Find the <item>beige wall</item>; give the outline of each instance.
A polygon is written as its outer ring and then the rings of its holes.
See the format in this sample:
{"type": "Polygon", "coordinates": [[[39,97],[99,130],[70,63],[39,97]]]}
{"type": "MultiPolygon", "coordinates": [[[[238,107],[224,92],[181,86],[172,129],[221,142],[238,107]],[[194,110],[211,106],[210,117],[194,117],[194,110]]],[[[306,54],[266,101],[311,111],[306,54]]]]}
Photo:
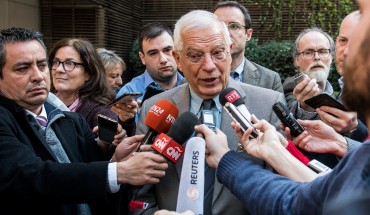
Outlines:
{"type": "Polygon", "coordinates": [[[39,0],[0,0],[0,29],[12,27],[22,27],[29,28],[35,30],[40,30],[40,17],[39,0]]]}

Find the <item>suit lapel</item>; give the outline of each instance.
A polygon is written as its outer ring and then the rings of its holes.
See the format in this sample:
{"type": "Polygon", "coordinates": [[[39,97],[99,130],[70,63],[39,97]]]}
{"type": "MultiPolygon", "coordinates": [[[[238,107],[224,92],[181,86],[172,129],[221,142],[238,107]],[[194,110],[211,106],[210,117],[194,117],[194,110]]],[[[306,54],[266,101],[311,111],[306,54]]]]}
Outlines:
{"type": "Polygon", "coordinates": [[[249,60],[245,59],[245,61],[243,73],[243,83],[245,83],[257,86],[259,82],[261,75],[258,71],[257,67],[254,66],[249,60]]]}
{"type": "MultiPolygon", "coordinates": [[[[189,86],[186,82],[186,84],[180,85],[179,88],[180,88],[177,92],[172,95],[171,99],[177,106],[179,113],[179,115],[187,111],[189,111],[190,105],[190,95],[189,86]]],[[[183,163],[183,157],[185,156],[182,156],[175,166],[178,178],[180,181],[180,177],[183,163]]],[[[184,143],[183,146],[186,147],[186,143],[184,143]]]]}
{"type": "MultiPolygon", "coordinates": [[[[231,118],[226,111],[223,110],[221,116],[221,123],[220,128],[225,134],[229,134],[227,136],[228,145],[231,150],[235,151],[237,150],[237,146],[238,140],[231,126],[232,119],[231,118]]],[[[237,90],[238,92],[241,96],[244,101],[246,96],[240,86],[240,83],[230,78],[227,87],[231,87],[237,90]]],[[[213,200],[212,204],[217,200],[218,196],[220,196],[224,186],[217,181],[219,180],[215,180],[215,182],[213,200]]]]}

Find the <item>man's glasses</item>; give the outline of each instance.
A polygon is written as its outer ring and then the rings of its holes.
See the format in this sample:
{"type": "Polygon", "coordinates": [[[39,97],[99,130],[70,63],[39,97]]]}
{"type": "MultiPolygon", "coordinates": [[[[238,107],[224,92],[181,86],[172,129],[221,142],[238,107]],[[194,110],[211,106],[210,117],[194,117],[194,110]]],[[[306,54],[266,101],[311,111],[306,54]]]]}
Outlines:
{"type": "Polygon", "coordinates": [[[329,57],[331,52],[330,49],[320,49],[316,51],[312,49],[307,49],[309,50],[305,50],[297,54],[302,54],[304,58],[308,60],[313,59],[316,53],[318,53],[319,57],[321,58],[325,58],[329,57]]]}
{"type": "Polygon", "coordinates": [[[213,61],[214,62],[220,62],[226,59],[226,57],[228,53],[229,52],[224,49],[218,49],[220,50],[216,50],[210,53],[203,53],[195,51],[191,51],[186,54],[185,56],[191,63],[196,64],[202,64],[206,56],[206,54],[210,54],[211,58],[213,61]]]}
{"type": "Polygon", "coordinates": [[[65,60],[67,61],[62,62],[58,60],[53,60],[52,65],[52,69],[54,69],[54,70],[58,68],[61,63],[63,67],[66,72],[69,72],[74,70],[77,65],[83,65],[85,64],[75,62],[70,60],[65,60]]]}
{"type": "Polygon", "coordinates": [[[232,22],[227,25],[227,26],[230,31],[238,32],[239,31],[242,29],[244,29],[247,27],[245,26],[244,26],[236,22],[232,22]]]}

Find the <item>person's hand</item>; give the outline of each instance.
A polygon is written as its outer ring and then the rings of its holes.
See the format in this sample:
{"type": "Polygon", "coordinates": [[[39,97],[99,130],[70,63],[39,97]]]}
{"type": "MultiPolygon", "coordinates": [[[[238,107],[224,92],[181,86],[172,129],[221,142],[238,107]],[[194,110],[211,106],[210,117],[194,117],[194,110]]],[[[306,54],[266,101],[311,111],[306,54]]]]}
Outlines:
{"type": "MultiPolygon", "coordinates": [[[[249,136],[253,130],[251,128],[247,129],[244,133],[241,131],[239,123],[232,122],[231,125],[239,140],[242,144],[245,151],[252,155],[261,159],[265,160],[278,149],[279,150],[285,150],[283,144],[279,141],[281,141],[282,135],[277,132],[275,127],[264,120],[260,121],[253,124],[254,128],[258,130],[259,134],[257,138],[250,139],[249,136]]],[[[285,138],[282,139],[286,141],[285,138]]]]}
{"type": "Polygon", "coordinates": [[[357,117],[357,113],[356,112],[344,111],[341,110],[333,107],[326,106],[322,106],[316,110],[318,114],[319,114],[322,121],[334,128],[334,130],[338,132],[338,133],[345,134],[356,129],[358,125],[357,117]]]}
{"type": "Polygon", "coordinates": [[[348,151],[348,148],[346,140],[343,136],[339,134],[331,127],[320,120],[297,120],[303,126],[306,130],[296,137],[293,141],[299,147],[309,152],[324,153],[331,153],[341,157],[348,151]]]}
{"type": "Polygon", "coordinates": [[[306,77],[294,88],[293,93],[293,94],[299,103],[301,108],[307,111],[313,112],[314,110],[313,108],[307,105],[304,101],[310,98],[319,94],[321,90],[320,89],[315,79],[311,79],[307,77],[306,77]]]}
{"type": "Polygon", "coordinates": [[[219,162],[225,153],[226,153],[230,150],[228,146],[227,139],[226,135],[220,130],[216,128],[217,133],[210,129],[209,129],[206,125],[203,124],[195,126],[195,130],[199,132],[199,136],[203,135],[204,140],[205,138],[206,146],[206,161],[208,165],[212,168],[217,168],[219,162]]]}
{"type": "Polygon", "coordinates": [[[136,151],[139,146],[145,135],[144,134],[142,135],[137,135],[123,139],[120,144],[116,147],[115,152],[112,157],[112,161],[122,161],[128,159],[132,153],[136,151]]]}
{"type": "Polygon", "coordinates": [[[136,152],[131,154],[133,155],[129,159],[117,163],[117,178],[119,183],[123,184],[127,183],[135,186],[147,184],[155,184],[159,183],[161,177],[165,176],[165,171],[168,167],[168,161],[161,155],[150,152],[136,152]]]}
{"type": "MultiPolygon", "coordinates": [[[[122,126],[119,124],[118,123],[117,129],[117,133],[114,137],[114,139],[112,143],[108,143],[99,139],[99,136],[96,140],[97,144],[103,151],[103,152],[107,152],[108,149],[112,147],[115,147],[122,142],[123,139],[127,137],[127,133],[126,130],[122,129],[122,126]]],[[[93,133],[97,135],[99,131],[99,127],[97,126],[95,126],[92,131],[93,131],[93,133]]]]}
{"type": "Polygon", "coordinates": [[[111,109],[111,110],[117,114],[122,122],[125,122],[130,120],[134,118],[138,110],[139,105],[137,101],[132,100],[125,103],[118,103],[112,106],[111,109]]]}
{"type": "Polygon", "coordinates": [[[182,213],[175,212],[173,211],[169,211],[164,209],[162,210],[157,211],[153,214],[156,215],[194,215],[194,213],[192,211],[188,210],[182,213]]]}
{"type": "Polygon", "coordinates": [[[127,133],[126,130],[122,129],[122,126],[118,123],[117,129],[117,133],[114,137],[114,139],[112,143],[113,146],[116,146],[122,142],[124,138],[125,139],[127,137],[127,133]]]}

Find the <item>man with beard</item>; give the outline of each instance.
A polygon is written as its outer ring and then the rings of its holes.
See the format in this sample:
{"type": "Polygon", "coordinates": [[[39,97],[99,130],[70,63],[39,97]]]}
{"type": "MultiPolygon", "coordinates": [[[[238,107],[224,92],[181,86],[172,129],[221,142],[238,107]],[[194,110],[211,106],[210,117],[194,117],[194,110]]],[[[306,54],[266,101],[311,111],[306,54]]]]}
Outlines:
{"type": "Polygon", "coordinates": [[[294,63],[297,69],[297,73],[304,73],[307,77],[303,79],[300,83],[295,84],[293,77],[288,77],[283,84],[284,92],[289,108],[296,118],[305,119],[317,119],[318,115],[313,108],[304,103],[305,100],[321,93],[333,94],[333,88],[327,79],[330,72],[330,68],[335,50],[334,40],[325,32],[318,28],[310,28],[302,31],[297,38],[294,45],[293,52],[294,63]]]}
{"type": "MultiPolygon", "coordinates": [[[[296,39],[293,52],[294,62],[299,73],[307,75],[302,81],[296,84],[292,77],[288,77],[283,84],[285,96],[290,109],[296,118],[303,119],[320,119],[335,129],[338,133],[347,134],[356,129],[358,124],[357,118],[355,113],[342,111],[336,108],[328,107],[322,107],[316,110],[306,104],[304,101],[321,93],[326,93],[333,96],[333,88],[327,79],[330,72],[330,66],[333,59],[335,44],[331,37],[325,32],[318,28],[310,28],[302,31],[296,39]]],[[[303,152],[311,159],[315,159],[332,168],[340,161],[335,154],[325,153],[303,152]]]]}

